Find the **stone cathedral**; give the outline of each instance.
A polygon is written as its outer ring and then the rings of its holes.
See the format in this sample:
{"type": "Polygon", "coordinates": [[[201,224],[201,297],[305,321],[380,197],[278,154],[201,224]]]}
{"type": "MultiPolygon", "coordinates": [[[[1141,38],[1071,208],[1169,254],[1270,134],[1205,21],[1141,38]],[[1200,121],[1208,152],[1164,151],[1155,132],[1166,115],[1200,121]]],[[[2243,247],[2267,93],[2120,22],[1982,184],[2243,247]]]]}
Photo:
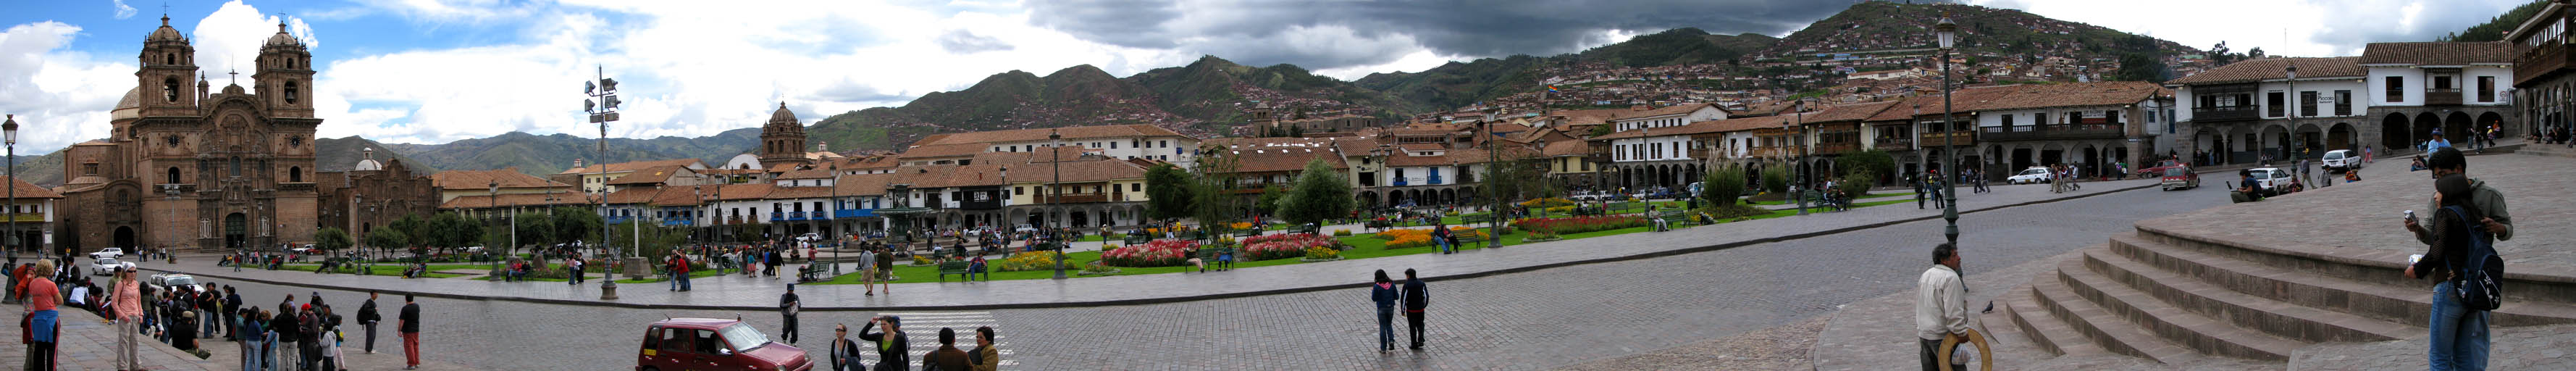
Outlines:
{"type": "Polygon", "coordinates": [[[314,136],[321,119],[314,117],[312,56],[303,42],[286,32],[285,24],[260,47],[247,88],[240,85],[238,71],[200,71],[189,39],[170,26],[165,15],[162,26],[148,34],[139,53],[136,85],[112,111],[110,138],[72,145],[65,158],[62,213],[54,241],[59,246],[86,252],[108,247],[141,247],[191,249],[269,248],[309,242],[316,228],[317,199],[314,136]],[[205,72],[230,75],[221,91],[210,91],[205,72]]]}

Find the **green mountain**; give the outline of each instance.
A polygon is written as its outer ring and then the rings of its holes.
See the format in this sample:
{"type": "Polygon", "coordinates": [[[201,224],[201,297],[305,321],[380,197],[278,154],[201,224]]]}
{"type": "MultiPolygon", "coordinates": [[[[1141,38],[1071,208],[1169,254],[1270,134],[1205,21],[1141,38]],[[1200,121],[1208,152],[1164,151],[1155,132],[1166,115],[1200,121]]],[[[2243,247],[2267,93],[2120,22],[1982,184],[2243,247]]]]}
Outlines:
{"type": "Polygon", "coordinates": [[[1506,58],[1488,58],[1463,63],[1453,61],[1441,66],[1419,72],[1373,73],[1358,80],[1357,85],[1379,90],[1403,99],[1420,102],[1435,107],[1458,107],[1493,98],[1524,92],[1534,91],[1543,77],[1541,66],[1565,64],[1571,58],[1557,57],[1542,58],[1523,55],[1516,55],[1506,58]]]}
{"type": "Polygon", "coordinates": [[[1782,39],[1761,53],[1772,57],[1792,58],[1815,53],[1835,53],[1928,48],[1937,47],[1937,37],[1931,28],[1946,13],[1959,29],[1959,47],[1965,55],[1991,51],[2003,55],[2060,56],[2083,60],[2117,57],[2127,53],[2142,53],[2161,56],[2178,53],[2195,53],[2199,50],[2168,41],[2077,22],[2062,21],[2018,10],[1970,5],[1944,4],[1913,4],[1872,1],[1857,3],[1843,11],[1818,21],[1782,39]]]}
{"type": "Polygon", "coordinates": [[[1763,49],[1777,43],[1780,39],[1761,34],[1747,33],[1731,36],[1709,34],[1697,28],[1679,28],[1653,34],[1637,36],[1627,41],[1595,48],[1576,54],[1579,59],[1605,62],[1615,66],[1640,67],[1695,64],[1715,64],[1733,62],[1746,53],[1763,49]]]}
{"type": "Polygon", "coordinates": [[[809,140],[829,140],[837,148],[898,150],[923,136],[940,133],[1044,127],[1119,124],[1152,124],[1199,135],[1228,134],[1243,122],[1238,104],[1256,100],[1325,111],[1358,106],[1386,117],[1426,112],[1433,107],[1316,74],[1286,63],[1267,67],[1248,67],[1209,55],[1186,66],[1155,69],[1124,78],[1114,77],[1090,65],[1077,65],[1042,76],[1016,70],[990,76],[965,90],[930,93],[900,107],[878,107],[832,115],[808,128],[809,140]]]}
{"type": "Polygon", "coordinates": [[[2527,21],[2548,5],[2549,0],[2534,0],[2516,7],[2485,22],[2439,38],[2435,41],[2461,42],[2501,41],[2507,32],[2511,32],[2514,28],[2527,21]]]}
{"type": "MultiPolygon", "coordinates": [[[[552,174],[568,168],[576,158],[591,162],[599,161],[598,138],[573,136],[565,134],[535,135],[522,132],[512,132],[498,136],[463,140],[442,144],[383,144],[385,148],[418,161],[413,163],[440,169],[475,170],[495,169],[516,166],[523,172],[539,175],[552,174]]],[[[717,165],[734,155],[743,153],[757,144],[758,128],[745,128],[727,131],[708,137],[685,138],[668,136],[649,139],[609,138],[606,162],[621,162],[693,157],[717,165]]]]}

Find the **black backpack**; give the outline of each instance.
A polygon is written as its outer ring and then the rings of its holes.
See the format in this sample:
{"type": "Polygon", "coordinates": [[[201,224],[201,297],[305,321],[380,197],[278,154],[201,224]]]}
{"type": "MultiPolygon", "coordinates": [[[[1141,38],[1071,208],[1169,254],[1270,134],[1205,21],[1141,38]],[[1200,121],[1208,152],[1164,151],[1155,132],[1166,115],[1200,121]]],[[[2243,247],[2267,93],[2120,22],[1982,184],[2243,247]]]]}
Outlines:
{"type": "Polygon", "coordinates": [[[2503,300],[2500,279],[2505,273],[2504,262],[2492,247],[2492,235],[2486,231],[2483,225],[2472,221],[2460,206],[2449,206],[2443,208],[2454,214],[2470,233],[2471,248],[2465,261],[2450,261],[2445,264],[2454,272],[2452,292],[2466,309],[2482,311],[2491,311],[2499,308],[2503,300]]]}

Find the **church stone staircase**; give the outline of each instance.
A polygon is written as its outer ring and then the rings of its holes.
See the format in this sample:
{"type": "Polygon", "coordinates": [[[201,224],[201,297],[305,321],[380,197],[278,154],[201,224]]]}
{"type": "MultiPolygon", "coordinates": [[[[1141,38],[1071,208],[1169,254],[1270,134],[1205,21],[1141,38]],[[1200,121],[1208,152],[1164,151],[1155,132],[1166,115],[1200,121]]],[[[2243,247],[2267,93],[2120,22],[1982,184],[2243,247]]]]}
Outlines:
{"type": "MultiPolygon", "coordinates": [[[[2364,252],[2333,254],[2239,245],[2214,239],[2141,227],[2132,235],[2113,236],[2108,244],[2083,250],[2081,259],[2072,259],[1998,299],[2000,316],[2009,319],[2010,333],[2018,333],[2046,351],[2059,355],[2109,353],[2140,357],[2167,364],[2180,364],[2211,356],[2278,362],[2286,361],[2294,350],[2316,343],[2383,341],[2421,337],[2426,331],[2431,296],[2430,283],[2402,278],[2404,253],[2364,252]]],[[[2517,273],[2507,276],[2508,303],[2493,314],[2496,327],[2576,323],[2576,281],[2557,271],[2550,276],[2517,273]]]]}

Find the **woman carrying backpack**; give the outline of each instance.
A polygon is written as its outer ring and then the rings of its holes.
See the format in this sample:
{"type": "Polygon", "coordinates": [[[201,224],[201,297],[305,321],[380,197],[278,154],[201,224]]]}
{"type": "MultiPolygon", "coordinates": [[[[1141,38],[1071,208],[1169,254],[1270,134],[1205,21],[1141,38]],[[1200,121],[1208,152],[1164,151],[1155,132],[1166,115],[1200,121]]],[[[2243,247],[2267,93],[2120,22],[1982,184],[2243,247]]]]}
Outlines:
{"type": "Polygon", "coordinates": [[[2480,303],[2464,299],[2461,291],[2470,277],[2487,274],[2484,263],[2495,254],[2487,243],[2493,238],[2477,221],[2485,214],[2470,201],[2475,188],[2465,175],[2450,174],[2436,180],[2435,204],[2442,208],[2431,213],[2431,223],[2422,227],[2433,237],[2428,251],[2405,271],[2406,277],[2436,280],[2431,311],[2428,362],[2433,370],[2484,370],[2487,362],[2490,340],[2488,327],[2490,307],[2479,308],[2481,304],[2492,305],[2492,301],[2480,303]]]}

